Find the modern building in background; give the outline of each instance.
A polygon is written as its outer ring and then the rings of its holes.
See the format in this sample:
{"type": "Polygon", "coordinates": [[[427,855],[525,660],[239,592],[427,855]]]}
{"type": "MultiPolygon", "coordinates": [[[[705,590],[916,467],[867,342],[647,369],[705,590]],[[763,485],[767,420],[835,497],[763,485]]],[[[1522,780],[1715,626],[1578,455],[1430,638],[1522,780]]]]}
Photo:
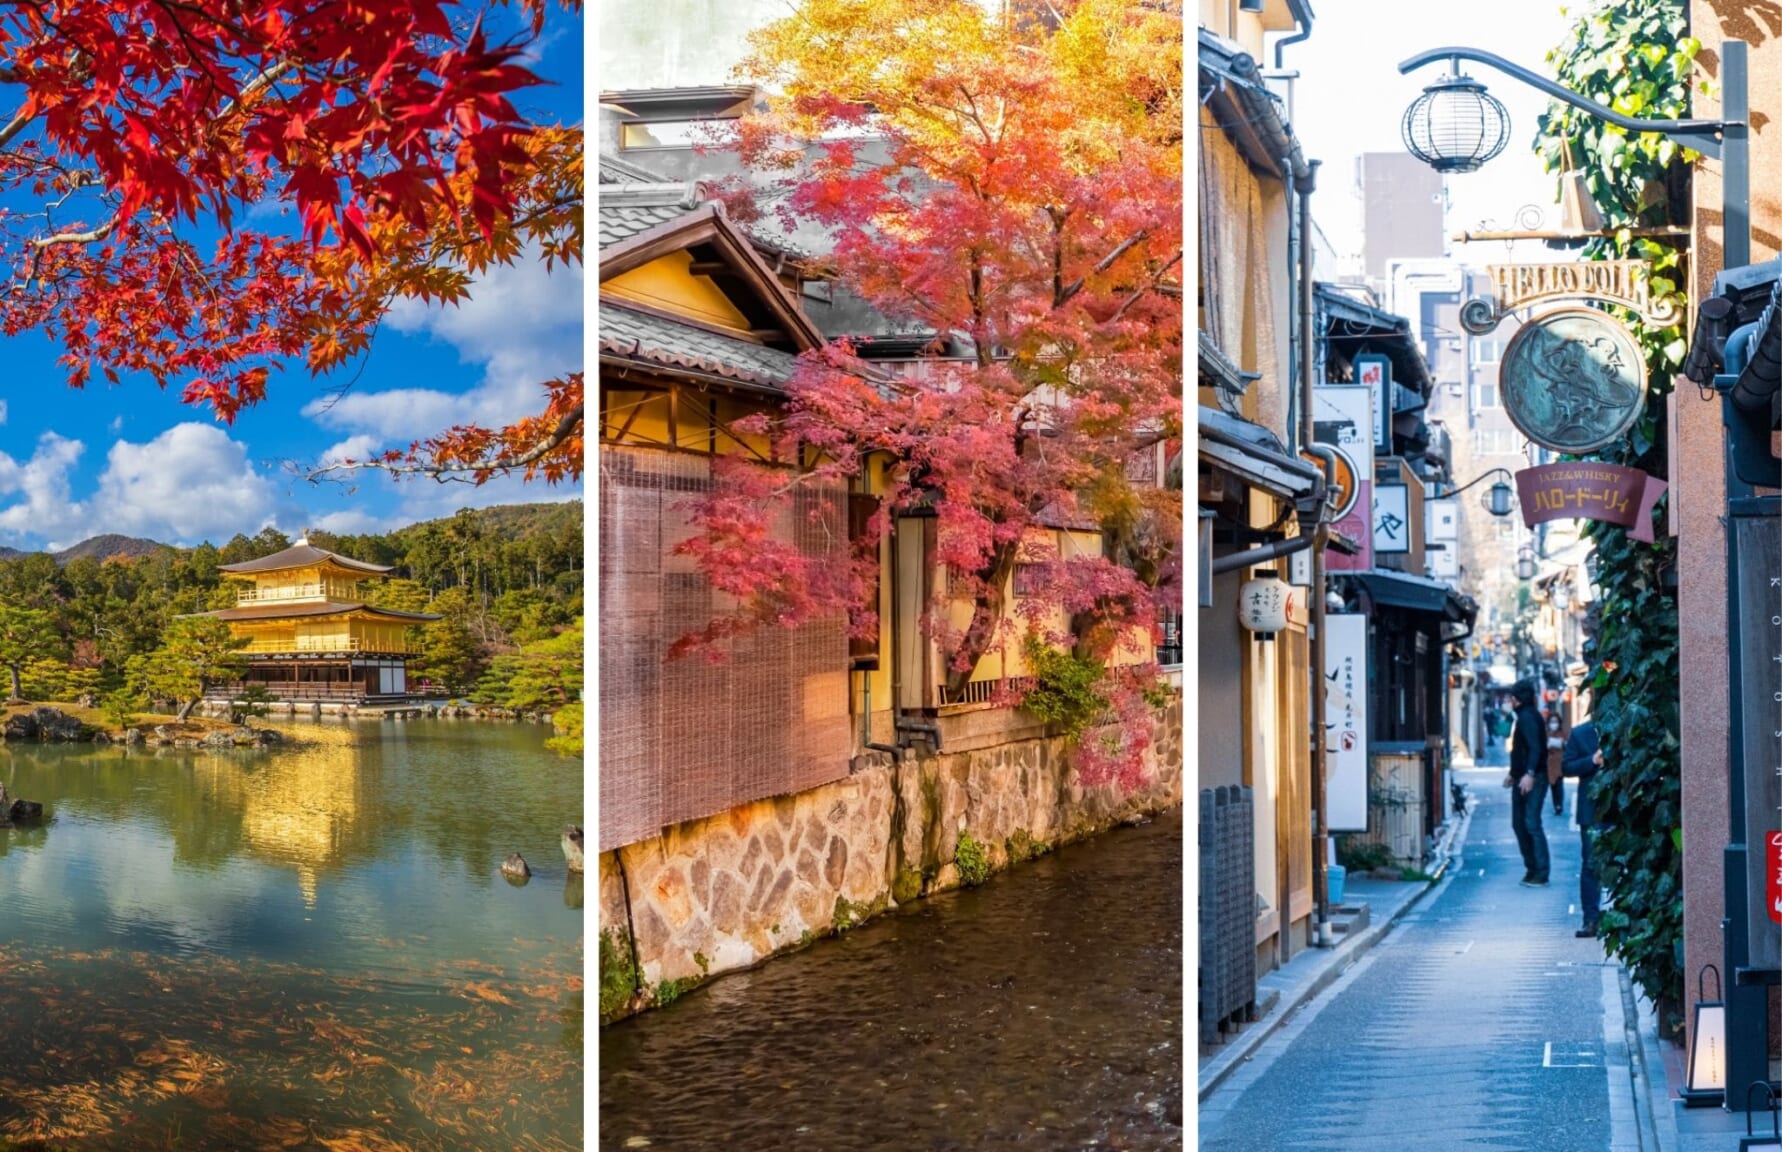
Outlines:
{"type": "Polygon", "coordinates": [[[1363,274],[1370,283],[1377,284],[1391,279],[1393,263],[1413,259],[1439,259],[1446,254],[1444,181],[1442,175],[1406,152],[1362,153],[1356,164],[1356,192],[1361,201],[1363,229],[1363,274]]]}

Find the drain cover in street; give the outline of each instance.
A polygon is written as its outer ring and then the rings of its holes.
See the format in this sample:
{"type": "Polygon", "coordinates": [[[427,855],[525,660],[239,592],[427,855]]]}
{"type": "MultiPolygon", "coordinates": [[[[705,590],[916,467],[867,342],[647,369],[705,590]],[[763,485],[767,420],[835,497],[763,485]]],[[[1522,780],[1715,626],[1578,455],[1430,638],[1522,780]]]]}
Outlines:
{"type": "Polygon", "coordinates": [[[1545,1046],[1543,1068],[1594,1068],[1603,1066],[1603,1058],[1599,1045],[1588,1042],[1548,1042],[1545,1046]]]}

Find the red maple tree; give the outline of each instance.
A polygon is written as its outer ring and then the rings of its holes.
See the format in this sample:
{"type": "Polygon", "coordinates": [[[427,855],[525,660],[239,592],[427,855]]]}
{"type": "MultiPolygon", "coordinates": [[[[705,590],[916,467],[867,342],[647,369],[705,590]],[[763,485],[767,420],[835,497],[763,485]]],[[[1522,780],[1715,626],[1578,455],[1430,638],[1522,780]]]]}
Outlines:
{"type": "MultiPolygon", "coordinates": [[[[11,102],[0,114],[0,331],[42,330],[60,344],[71,385],[140,374],[229,420],[264,397],[270,375],[294,359],[324,371],[362,348],[395,298],[457,299],[480,261],[515,259],[522,240],[543,241],[547,255],[579,259],[579,212],[573,227],[540,205],[572,182],[579,202],[580,140],[575,133],[574,169],[540,190],[540,158],[558,159],[509,99],[536,79],[518,60],[544,21],[543,0],[529,0],[519,32],[495,44],[485,30],[486,13],[434,0],[66,0],[0,9],[0,90],[11,102]],[[253,226],[267,203],[296,208],[296,232],[253,226]]],[[[579,404],[579,378],[546,391],[552,410],[510,430],[454,429],[405,453],[416,467],[509,467],[579,404]]],[[[540,456],[517,466],[580,473],[579,434],[573,464],[540,456]]]]}
{"type": "MultiPolygon", "coordinates": [[[[785,626],[848,609],[858,630],[876,632],[876,618],[861,610],[878,565],[875,539],[846,568],[811,560],[768,528],[798,484],[853,480],[873,455],[891,462],[872,534],[882,537],[893,517],[916,512],[936,517],[936,555],[947,589],[923,621],[947,657],[947,688],[957,694],[985,655],[1001,645],[1035,641],[1107,664],[1179,599],[1180,492],[1137,477],[1134,465],[1181,436],[1182,308],[1177,275],[1182,254],[1181,13],[1119,0],[1090,0],[1047,7],[1040,19],[999,18],[970,0],[806,0],[795,15],[758,33],[745,71],[775,93],[769,113],[742,123],[742,148],[755,177],[732,198],[736,215],[777,213],[785,227],[820,226],[831,238],[824,273],[902,331],[932,333],[934,350],[917,374],[889,377],[846,339],[801,359],[782,412],[753,420],[808,466],[794,474],[727,458],[725,483],[694,508],[702,533],[681,547],[738,606],[693,641],[764,625],[785,626]],[[1102,555],[1061,555],[1035,545],[1061,526],[1101,532],[1102,555]],[[1028,564],[1018,613],[1007,612],[1010,575],[1028,564]],[[952,604],[969,604],[969,619],[957,624],[952,604]]],[[[1146,699],[1156,666],[1145,643],[1135,662],[1109,669],[1100,690],[1123,723],[1084,744],[1080,765],[1090,779],[1134,771],[1147,740],[1146,699]]]]}

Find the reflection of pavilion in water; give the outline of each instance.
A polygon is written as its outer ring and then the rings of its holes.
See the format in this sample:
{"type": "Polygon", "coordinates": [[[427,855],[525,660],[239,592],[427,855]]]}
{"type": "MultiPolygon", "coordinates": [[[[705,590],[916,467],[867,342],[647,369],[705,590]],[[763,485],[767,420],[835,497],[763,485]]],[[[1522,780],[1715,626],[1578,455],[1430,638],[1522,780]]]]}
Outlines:
{"type": "MultiPolygon", "coordinates": [[[[244,846],[250,855],[261,861],[294,868],[306,907],[315,907],[319,877],[342,867],[351,854],[373,851],[376,806],[364,773],[357,770],[351,747],[324,747],[281,753],[257,762],[238,762],[226,756],[213,757],[208,774],[200,767],[198,776],[208,776],[213,787],[238,802],[244,846]]],[[[345,731],[322,729],[304,735],[305,740],[349,737],[345,731]]]]}

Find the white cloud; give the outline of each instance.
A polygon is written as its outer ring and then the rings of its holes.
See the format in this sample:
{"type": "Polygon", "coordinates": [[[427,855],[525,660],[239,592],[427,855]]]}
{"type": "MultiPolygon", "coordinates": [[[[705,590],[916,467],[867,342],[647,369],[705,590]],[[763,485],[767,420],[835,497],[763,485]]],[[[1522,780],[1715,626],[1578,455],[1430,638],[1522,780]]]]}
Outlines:
{"type": "Polygon", "coordinates": [[[387,320],[396,331],[443,340],[458,350],[462,362],[483,365],[485,375],[476,386],[458,393],[424,386],[348,392],[341,396],[311,401],[302,413],[327,429],[348,434],[348,442],[361,449],[400,447],[465,422],[498,427],[543,408],[542,382],[582,367],[583,271],[579,265],[559,265],[547,270],[543,261],[529,254],[513,265],[491,267],[471,285],[469,298],[459,305],[426,306],[411,300],[398,301],[387,320]]]}
{"type": "Polygon", "coordinates": [[[355,534],[380,533],[397,526],[385,519],[356,508],[311,516],[309,520],[310,527],[337,534],[355,534]]]}
{"type": "MultiPolygon", "coordinates": [[[[77,530],[84,523],[85,507],[71,498],[69,474],[84,453],[84,443],[50,432],[44,432],[30,460],[22,465],[6,454],[0,452],[0,496],[19,496],[23,499],[0,508],[0,532],[12,537],[31,535],[58,536],[77,530]]],[[[76,534],[68,543],[84,538],[76,534]]]]}
{"type": "Polygon", "coordinates": [[[8,403],[4,399],[0,399],[0,425],[5,424],[8,414],[8,403]]]}
{"type": "Polygon", "coordinates": [[[380,444],[377,437],[365,433],[349,437],[330,447],[318,462],[319,466],[326,466],[349,461],[364,461],[378,451],[380,444]]]}
{"type": "Polygon", "coordinates": [[[112,446],[86,516],[86,536],[107,531],[187,544],[211,536],[226,538],[238,532],[251,533],[273,521],[278,511],[275,485],[249,461],[245,446],[214,425],[188,421],[168,429],[143,445],[120,440],[112,446]]]}
{"type": "Polygon", "coordinates": [[[111,434],[115,435],[120,434],[124,426],[124,418],[121,413],[113,418],[108,427],[111,434]]]}

